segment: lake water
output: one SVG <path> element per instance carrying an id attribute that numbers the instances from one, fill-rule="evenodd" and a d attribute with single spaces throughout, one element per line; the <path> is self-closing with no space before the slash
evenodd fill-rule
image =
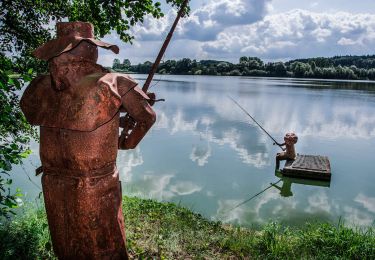
<path id="1" fill-rule="evenodd" d="M 119 151 L 118 164 L 125 194 L 178 203 L 211 219 L 247 226 L 257 226 L 273 220 L 293 226 L 298 226 L 308 221 L 322 220 L 337 223 L 340 218 L 350 225 L 365 226 L 375 225 L 375 82 L 328 81 L 266 78 L 191 76 L 157 76 L 152 90 L 167 101 L 155 105 L 158 117 L 157 123 L 138 148 L 132 151 Z M 332 179 L 330 183 L 305 181 L 283 178 L 275 174 L 275 154 L 280 151 L 265 134 L 229 99 L 228 94 L 237 100 L 280 142 L 287 131 L 294 131 L 300 137 L 296 147 L 298 153 L 326 155 L 331 159 Z M 14 171 L 15 185 L 23 190 L 28 200 L 32 200 L 39 194 L 40 177 L 33 177 L 34 169 L 40 165 L 38 157 L 38 144 L 32 143 L 33 154 L 26 160 L 23 168 L 15 167 Z M 238 208 L 233 208 L 276 182 L 279 189 L 273 186 Z M 140 83 L 144 82 L 146 75 L 133 75 Z M 30 175 L 34 183 L 30 182 L 26 174 Z"/>

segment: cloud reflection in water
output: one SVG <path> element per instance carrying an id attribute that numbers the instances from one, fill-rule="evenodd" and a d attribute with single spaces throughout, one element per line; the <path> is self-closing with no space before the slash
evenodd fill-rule
<path id="1" fill-rule="evenodd" d="M 313 85 L 318 83 L 294 80 L 273 80 L 237 78 L 191 77 L 192 82 L 190 92 L 185 88 L 180 93 L 177 87 L 172 87 L 174 81 L 161 82 L 160 87 L 161 95 L 169 101 L 161 106 L 156 106 L 158 117 L 157 123 L 153 129 L 155 136 L 161 136 L 174 144 L 167 147 L 178 148 L 179 154 L 175 156 L 176 162 L 168 162 L 176 171 L 171 174 L 165 171 L 142 178 L 145 193 L 155 198 L 168 199 L 195 194 L 195 200 L 212 208 L 212 204 L 216 204 L 209 214 L 221 220 L 243 224 L 264 223 L 271 219 L 277 219 L 290 223 L 316 219 L 337 221 L 341 215 L 346 221 L 366 225 L 373 221 L 375 210 L 373 199 L 364 193 L 358 195 L 358 190 L 336 185 L 348 185 L 352 179 L 349 168 L 344 151 L 375 137 L 375 117 L 374 100 L 371 95 L 362 95 L 360 91 L 314 89 Z M 301 138 L 297 148 L 298 152 L 303 152 L 309 146 L 313 147 L 315 152 L 330 153 L 334 163 L 334 176 L 338 176 L 329 191 L 321 187 L 308 188 L 308 186 L 293 184 L 293 197 L 282 198 L 277 189 L 271 189 L 252 202 L 223 216 L 222 213 L 244 199 L 243 194 L 255 192 L 272 180 L 275 149 L 267 136 L 251 123 L 243 112 L 234 106 L 225 94 L 230 94 L 253 115 L 279 141 L 287 131 L 296 131 Z M 365 178 L 372 179 L 366 167 L 361 174 L 366 173 Z M 159 161 L 163 159 L 163 150 L 161 149 Z M 185 175 L 187 166 L 191 176 Z M 155 186 L 147 183 L 152 181 L 156 182 Z M 332 83 L 324 82 L 328 87 Z M 228 168 L 231 175 L 227 176 Z M 231 183 L 237 184 L 231 188 Z M 358 183 L 357 189 L 361 187 Z"/>

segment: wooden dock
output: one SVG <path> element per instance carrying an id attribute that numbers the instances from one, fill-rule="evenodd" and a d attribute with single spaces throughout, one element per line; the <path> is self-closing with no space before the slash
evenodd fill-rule
<path id="1" fill-rule="evenodd" d="M 330 163 L 328 157 L 324 156 L 308 155 L 297 155 L 296 160 L 289 160 L 286 162 L 282 171 L 282 175 L 297 178 L 310 179 L 319 180 L 331 180 L 331 170 Z"/>

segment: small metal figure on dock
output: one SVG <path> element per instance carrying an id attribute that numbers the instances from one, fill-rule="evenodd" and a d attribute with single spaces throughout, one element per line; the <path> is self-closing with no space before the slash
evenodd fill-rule
<path id="1" fill-rule="evenodd" d="M 296 156 L 295 147 L 294 145 L 297 143 L 298 139 L 297 135 L 294 133 L 287 133 L 284 137 L 284 143 L 282 144 L 275 143 L 281 147 L 284 146 L 286 147 L 281 149 L 283 149 L 283 152 L 279 153 L 277 153 L 276 158 L 276 170 L 278 170 L 280 166 L 280 161 L 285 160 L 295 160 Z"/>
<path id="2" fill-rule="evenodd" d="M 297 135 L 294 133 L 287 133 L 284 138 L 284 143 L 282 144 L 278 143 L 254 118 L 235 100 L 229 96 L 230 99 L 268 135 L 270 139 L 272 139 L 274 145 L 278 145 L 283 151 L 283 152 L 277 154 L 276 159 L 276 172 L 280 171 L 279 170 L 281 160 L 286 160 L 285 166 L 282 170 L 282 175 L 293 177 L 305 179 L 327 180 L 331 180 L 331 170 L 330 163 L 328 157 L 324 156 L 314 155 L 304 155 L 296 154 L 294 145 L 297 143 L 298 139 Z"/>

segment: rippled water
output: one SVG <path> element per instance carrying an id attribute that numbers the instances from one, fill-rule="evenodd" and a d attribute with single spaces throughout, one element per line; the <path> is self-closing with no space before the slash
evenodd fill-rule
<path id="1" fill-rule="evenodd" d="M 375 83 L 366 82 L 330 81 L 233 77 L 184 76 L 157 76 L 153 91 L 157 92 L 159 98 L 165 98 L 167 102 L 155 104 L 158 117 L 156 125 L 135 151 L 119 151 L 118 162 L 124 193 L 165 201 L 173 201 L 213 219 L 244 225 L 258 225 L 273 220 L 295 226 L 301 225 L 306 221 L 322 220 L 337 223 L 340 217 L 348 223 L 363 226 L 373 225 L 375 217 L 375 146 Z M 233 104 L 228 95 L 232 96 L 241 104 L 280 142 L 287 131 L 295 131 L 299 137 L 296 147 L 298 153 L 328 155 L 331 161 L 332 177 L 331 183 L 304 181 L 276 176 L 274 159 L 278 149 L 266 135 L 248 119 L 244 113 Z M 27 179 L 26 172 L 38 184 L 40 178 L 31 176 L 35 168 L 39 165 L 37 144 L 33 144 L 34 154 L 25 161 L 25 170 L 19 167 L 15 168 L 16 185 L 24 190 L 31 201 L 39 192 L 38 188 Z M 277 182 L 278 189 L 273 186 L 238 208 L 232 208 Z M 142 83 L 146 75 L 133 75 Z"/>

